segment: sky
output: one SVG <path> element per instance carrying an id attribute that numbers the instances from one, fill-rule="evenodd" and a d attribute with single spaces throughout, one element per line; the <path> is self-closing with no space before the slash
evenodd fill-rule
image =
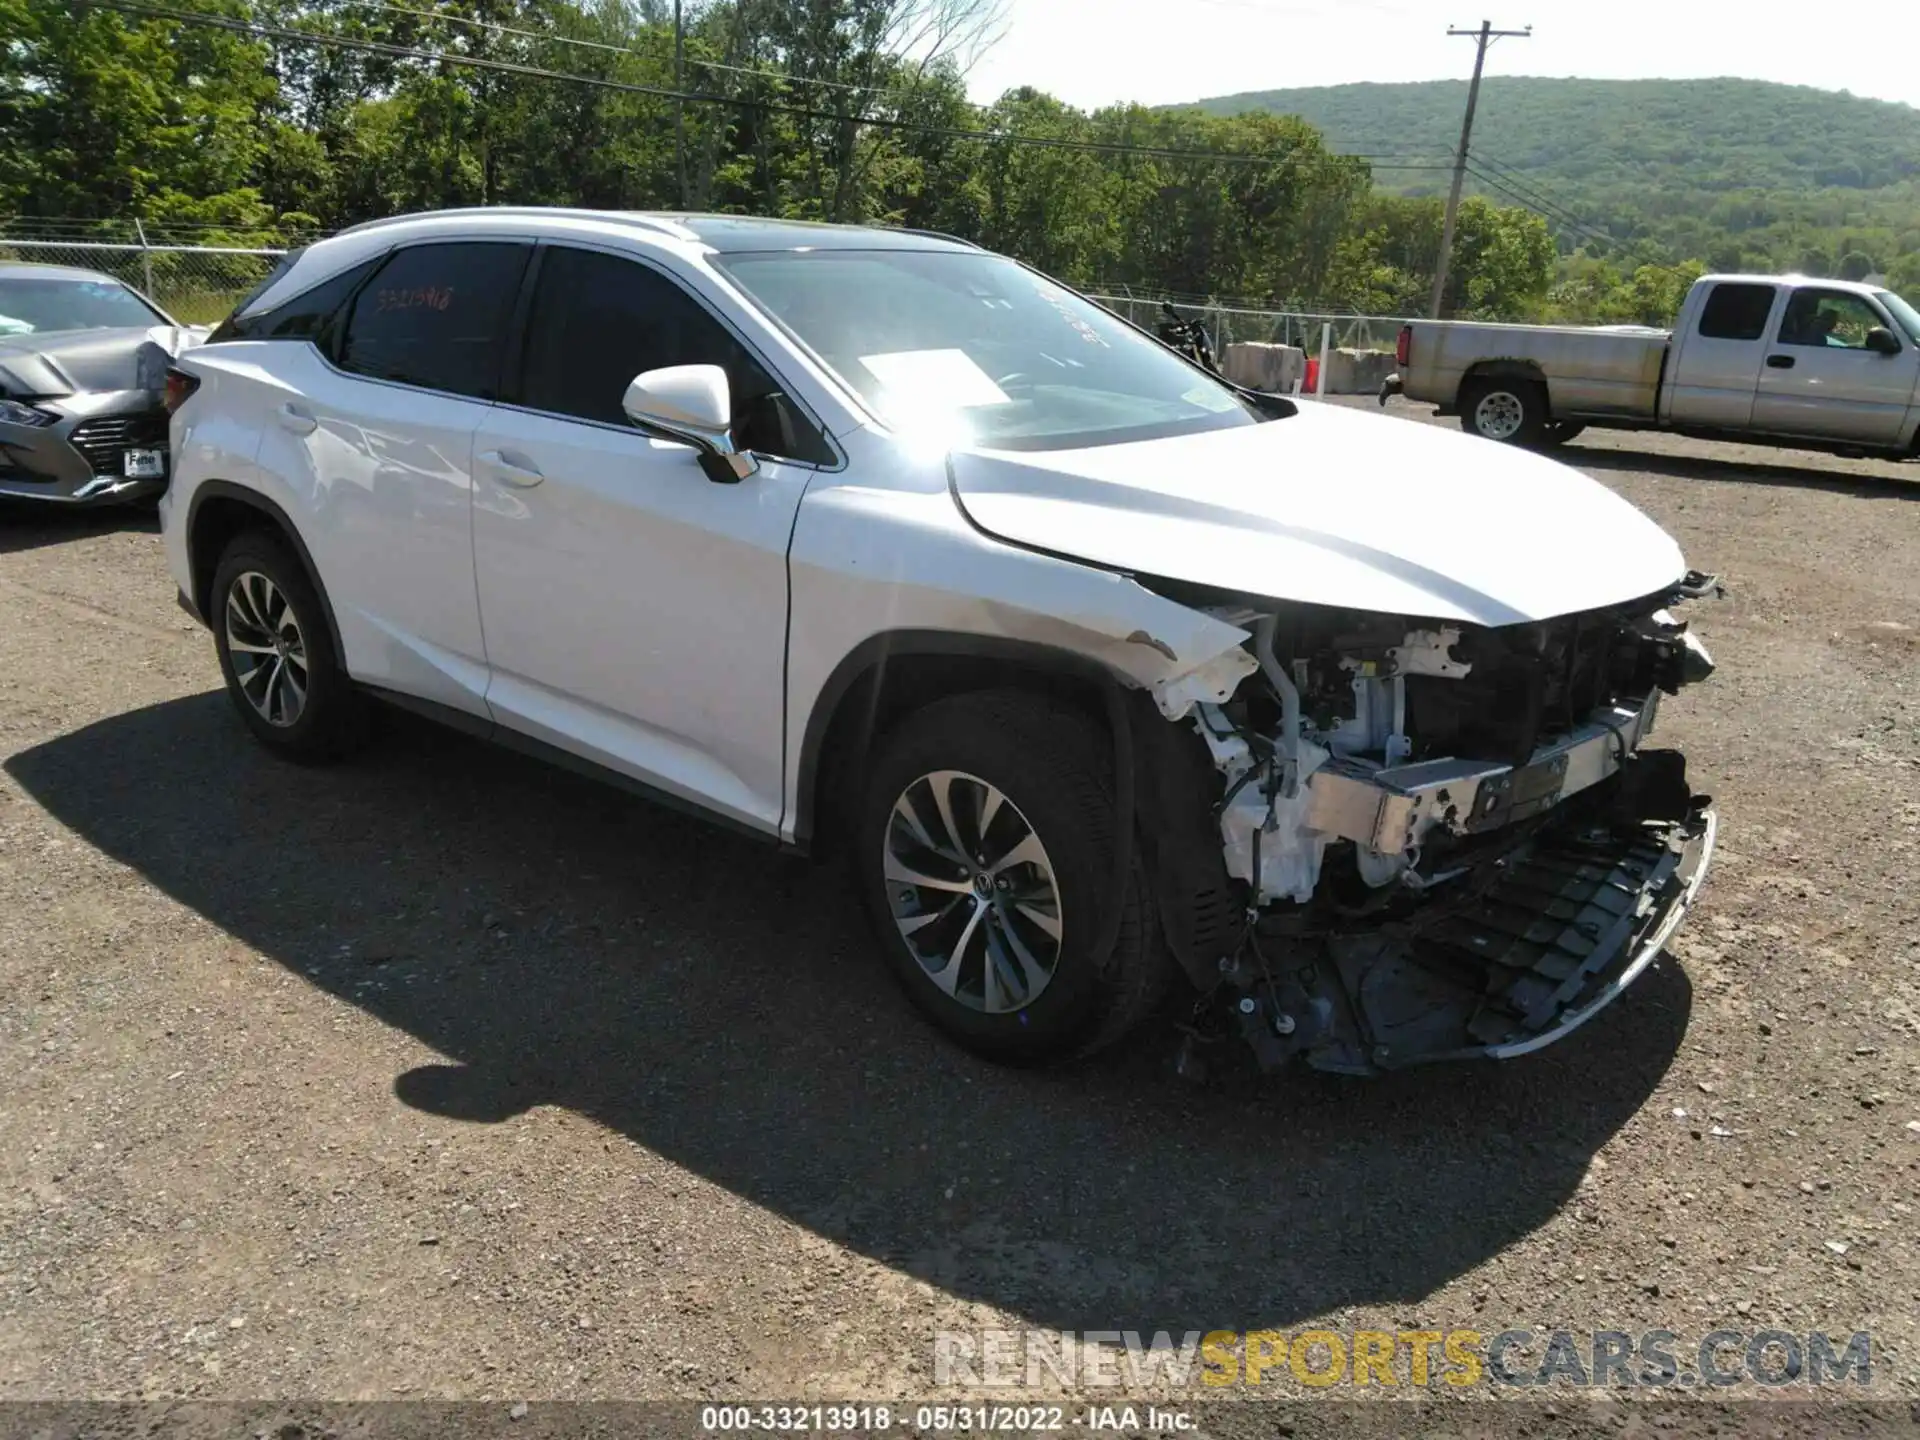
<path id="1" fill-rule="evenodd" d="M 1125 100 L 1159 105 L 1247 91 L 1355 82 L 1466 78 L 1472 69 L 1474 42 L 1446 37 L 1448 27 L 1475 28 L 1487 18 L 1499 29 L 1534 28 L 1531 38 L 1499 41 L 1490 49 L 1487 74 L 1624 78 L 1700 78 L 1729 75 L 1803 85 L 1920 105 L 1920 0 L 1855 0 L 1838 7 L 1793 6 L 1770 0 L 1500 0 L 1501 10 L 1481 10 L 1448 0 L 1098 0 L 1009 0 L 1004 36 L 968 74 L 972 99 L 990 102 L 1008 88 L 1029 84 L 1084 109 Z M 1823 16 L 1840 18 L 1822 42 Z"/>

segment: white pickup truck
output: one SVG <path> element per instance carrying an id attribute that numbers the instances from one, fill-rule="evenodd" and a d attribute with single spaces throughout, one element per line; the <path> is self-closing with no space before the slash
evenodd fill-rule
<path id="1" fill-rule="evenodd" d="M 1459 416 L 1467 431 L 1494 440 L 1535 446 L 1563 443 L 1588 425 L 1645 429 L 1860 455 L 1915 459 L 1920 448 L 1920 311 L 1889 290 L 1865 284 L 1791 276 L 1713 275 L 1697 280 L 1681 306 L 1675 328 L 1533 326 L 1432 321 L 1411 322 L 1399 333 L 1398 372 L 1384 384 L 1380 399 L 1399 393 Z"/>

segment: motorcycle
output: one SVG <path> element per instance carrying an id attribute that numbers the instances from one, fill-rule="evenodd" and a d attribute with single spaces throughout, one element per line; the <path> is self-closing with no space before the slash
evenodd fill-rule
<path id="1" fill-rule="evenodd" d="M 1162 342 L 1215 375 L 1220 373 L 1210 340 L 1203 325 L 1197 320 L 1183 319 L 1173 308 L 1169 302 L 1163 301 L 1161 305 L 1162 317 L 1156 329 L 1157 336 Z"/>

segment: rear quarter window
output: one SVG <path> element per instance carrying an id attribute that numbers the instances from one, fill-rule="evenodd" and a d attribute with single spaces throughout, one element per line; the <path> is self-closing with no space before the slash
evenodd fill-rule
<path id="1" fill-rule="evenodd" d="M 1722 283 L 1713 287 L 1702 311 L 1698 329 L 1701 337 L 1755 342 L 1764 335 L 1776 293 L 1774 286 L 1740 283 Z"/>
<path id="2" fill-rule="evenodd" d="M 381 262 L 379 257 L 352 267 L 267 310 L 243 318 L 236 311 L 209 336 L 208 343 L 232 340 L 311 340 L 331 354 L 334 325 L 348 300 Z"/>
<path id="3" fill-rule="evenodd" d="M 531 248 L 520 243 L 475 241 L 413 246 L 394 252 L 359 289 L 350 305 L 338 354 L 340 367 L 365 376 L 488 400 L 494 400 L 508 321 Z"/>

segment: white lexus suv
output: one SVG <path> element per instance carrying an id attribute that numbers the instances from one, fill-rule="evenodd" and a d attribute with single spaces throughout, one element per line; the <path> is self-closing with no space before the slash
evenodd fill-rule
<path id="1" fill-rule="evenodd" d="M 1428 427 L 1239 389 L 1020 263 L 938 235 L 720 217 L 492 208 L 364 224 L 297 253 L 168 377 L 176 476 L 163 504 L 165 548 L 185 606 L 208 624 L 237 713 L 264 745 L 299 761 L 340 757 L 366 736 L 370 703 L 384 700 L 602 775 L 790 849 L 834 849 L 864 894 L 883 951 L 914 1004 L 962 1045 L 1013 1062 L 1068 1057 L 1119 1037 L 1177 989 L 1191 1008 L 1188 1049 L 1247 1044 L 1259 1062 L 1364 1074 L 1437 1058 L 1519 1055 L 1578 1027 L 1641 974 L 1698 891 L 1715 824 L 1676 752 L 1643 748 L 1660 699 L 1712 670 L 1703 646 L 1669 608 L 1710 588 L 1659 527 L 1597 483 L 1546 458 Z"/>

